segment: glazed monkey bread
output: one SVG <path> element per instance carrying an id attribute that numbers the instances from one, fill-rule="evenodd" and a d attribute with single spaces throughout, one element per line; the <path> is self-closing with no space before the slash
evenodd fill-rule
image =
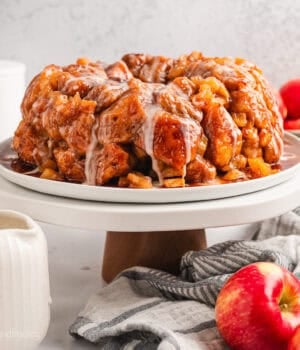
<path id="1" fill-rule="evenodd" d="M 140 188 L 148 188 L 153 186 L 178 187 L 239 181 L 265 176 L 278 171 L 278 164 L 283 148 L 283 129 L 275 97 L 270 86 L 257 66 L 241 58 L 208 58 L 197 52 L 174 59 L 162 56 L 153 56 L 141 54 L 127 54 L 121 60 L 110 65 L 79 58 L 76 63 L 65 67 L 50 65 L 32 80 L 27 89 L 21 107 L 23 117 L 14 135 L 13 147 L 22 161 L 36 168 L 42 178 L 88 184 Z"/>

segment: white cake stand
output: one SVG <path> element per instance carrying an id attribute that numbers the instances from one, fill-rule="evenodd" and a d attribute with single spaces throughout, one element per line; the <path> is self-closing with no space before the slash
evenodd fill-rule
<path id="1" fill-rule="evenodd" d="M 183 230 L 236 225 L 259 221 L 282 214 L 295 208 L 300 205 L 300 171 L 291 179 L 271 188 L 243 195 L 221 199 L 193 202 L 166 204 L 142 204 L 98 202 L 79 200 L 49 195 L 29 190 L 14 184 L 0 177 L 0 209 L 11 209 L 21 211 L 40 221 L 69 227 L 91 229 L 101 229 L 120 232 L 127 231 L 135 232 L 156 231 Z"/>
<path id="2" fill-rule="evenodd" d="M 70 227 L 78 228 L 106 230 L 107 234 L 106 245 L 103 262 L 103 276 L 106 281 L 110 281 L 116 274 L 125 268 L 136 264 L 158 268 L 176 272 L 180 258 L 187 250 L 202 249 L 206 244 L 204 228 L 236 225 L 255 222 L 280 215 L 295 208 L 300 205 L 300 173 L 298 172 L 295 176 L 279 185 L 263 190 L 248 194 L 222 199 L 185 203 L 163 204 L 127 204 L 96 202 L 71 199 L 43 194 L 20 187 L 0 177 L 0 209 L 10 209 L 20 211 L 39 221 Z"/>

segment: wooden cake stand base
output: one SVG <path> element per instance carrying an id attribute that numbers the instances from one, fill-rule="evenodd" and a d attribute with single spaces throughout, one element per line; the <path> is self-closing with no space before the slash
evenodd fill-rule
<path id="1" fill-rule="evenodd" d="M 115 278 L 117 274 L 126 269 L 133 266 L 142 266 L 154 268 L 166 271 L 174 274 L 178 274 L 180 265 L 180 261 L 182 257 L 187 251 L 194 250 L 198 250 L 206 248 L 206 238 L 204 229 L 197 230 L 171 231 L 149 232 L 121 232 L 107 231 L 103 261 L 102 274 L 103 278 L 106 282 L 110 282 Z"/>

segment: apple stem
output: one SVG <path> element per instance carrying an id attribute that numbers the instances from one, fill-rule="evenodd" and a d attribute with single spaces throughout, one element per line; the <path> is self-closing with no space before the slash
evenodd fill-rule
<path id="1" fill-rule="evenodd" d="M 288 309 L 288 304 L 284 303 L 279 305 L 281 306 L 280 307 L 283 312 L 285 310 Z"/>

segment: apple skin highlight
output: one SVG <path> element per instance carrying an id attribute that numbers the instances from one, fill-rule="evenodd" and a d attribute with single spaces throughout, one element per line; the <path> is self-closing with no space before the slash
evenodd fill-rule
<path id="1" fill-rule="evenodd" d="M 217 326 L 221 334 L 232 350 L 286 350 L 290 339 L 295 331 L 296 327 L 300 324 L 300 284 L 296 277 L 289 271 L 273 263 L 263 262 L 258 262 L 247 266 L 236 272 L 226 283 L 222 289 L 217 299 L 216 308 L 216 316 Z"/>

